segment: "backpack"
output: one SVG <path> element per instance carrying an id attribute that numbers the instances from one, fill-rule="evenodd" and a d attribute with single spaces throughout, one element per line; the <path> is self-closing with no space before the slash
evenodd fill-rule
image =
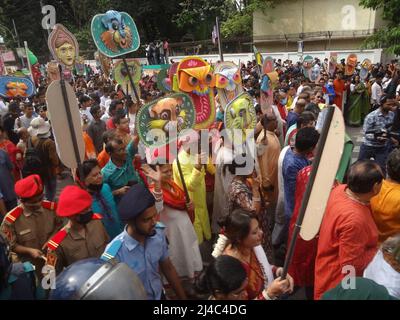
<path id="1" fill-rule="evenodd" d="M 28 140 L 28 145 L 26 150 L 24 159 L 23 163 L 22 174 L 24 178 L 28 176 L 33 174 L 37 174 L 41 175 L 42 171 L 42 166 L 43 164 L 38 150 L 33 145 L 31 139 Z M 38 146 L 38 148 L 40 143 L 41 145 L 41 141 L 39 141 Z"/>

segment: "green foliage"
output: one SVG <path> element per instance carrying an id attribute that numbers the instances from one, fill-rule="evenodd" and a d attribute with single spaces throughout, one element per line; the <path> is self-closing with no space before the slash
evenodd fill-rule
<path id="1" fill-rule="evenodd" d="M 268 10 L 266 9 L 273 7 L 275 1 L 265 0 L 250 0 L 242 2 L 243 6 L 241 8 L 237 8 L 237 10 L 227 18 L 227 20 L 223 22 L 221 27 L 221 31 L 224 37 L 243 36 L 251 36 L 253 28 L 253 13 L 256 11 L 261 11 L 264 13 Z"/>
<path id="2" fill-rule="evenodd" d="M 369 48 L 373 48 L 380 47 L 385 48 L 385 51 L 396 55 L 400 55 L 400 26 L 399 28 L 400 20 L 400 0 L 360 0 L 360 5 L 364 7 L 376 10 L 381 9 L 383 18 L 389 25 L 379 30 L 365 41 L 364 47 Z"/>

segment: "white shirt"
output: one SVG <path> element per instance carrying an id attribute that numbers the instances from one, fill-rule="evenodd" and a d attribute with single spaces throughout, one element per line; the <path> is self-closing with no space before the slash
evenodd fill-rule
<path id="1" fill-rule="evenodd" d="M 372 86 L 371 89 L 371 104 L 374 104 L 379 103 L 380 99 L 383 94 L 383 91 L 381 87 L 378 83 L 375 82 Z"/>
<path id="2" fill-rule="evenodd" d="M 8 112 L 8 108 L 5 104 L 3 100 L 0 100 L 0 116 L 2 117 Z"/>
<path id="3" fill-rule="evenodd" d="M 399 84 L 396 89 L 396 96 L 400 96 L 400 84 Z"/>
<path id="4" fill-rule="evenodd" d="M 297 96 L 298 96 L 302 93 L 304 86 L 302 85 L 300 85 L 297 90 Z"/>
<path id="5" fill-rule="evenodd" d="M 387 77 L 383 78 L 382 83 L 382 87 L 385 91 L 386 89 L 391 82 L 392 80 L 392 78 L 385 78 Z"/>
<path id="6" fill-rule="evenodd" d="M 393 269 L 390 264 L 388 264 L 384 258 L 381 250 L 379 250 L 373 259 L 364 271 L 364 277 L 370 279 L 383 286 L 386 287 L 390 295 L 399 299 L 400 299 L 400 273 Z"/>
<path id="7" fill-rule="evenodd" d="M 86 110 L 80 109 L 81 118 L 83 118 L 83 115 L 86 115 L 89 121 L 89 123 L 94 120 L 94 119 L 91 113 L 90 114 L 90 110 L 87 108 Z"/>

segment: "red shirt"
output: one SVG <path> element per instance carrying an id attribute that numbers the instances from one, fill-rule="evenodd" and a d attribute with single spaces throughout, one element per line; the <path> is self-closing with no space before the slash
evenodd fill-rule
<path id="1" fill-rule="evenodd" d="M 345 191 L 348 185 L 338 185 L 331 193 L 320 229 L 316 262 L 315 267 L 315 279 L 314 298 L 319 299 L 327 291 L 337 286 L 344 277 L 350 275 L 348 270 L 342 272 L 342 268 L 346 266 L 353 266 L 355 270 L 355 276 L 362 276 L 364 270 L 377 252 L 378 240 L 378 231 L 373 219 L 370 206 L 362 204 L 350 198 Z"/>

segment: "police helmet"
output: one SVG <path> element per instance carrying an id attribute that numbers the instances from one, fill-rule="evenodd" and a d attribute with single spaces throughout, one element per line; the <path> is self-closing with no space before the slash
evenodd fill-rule
<path id="1" fill-rule="evenodd" d="M 50 296 L 50 300 L 143 300 L 147 299 L 146 292 L 142 283 L 136 273 L 124 263 L 119 263 L 115 260 L 105 261 L 95 258 L 89 258 L 74 263 L 68 267 L 60 274 L 56 277 L 56 288 L 51 291 Z"/>

